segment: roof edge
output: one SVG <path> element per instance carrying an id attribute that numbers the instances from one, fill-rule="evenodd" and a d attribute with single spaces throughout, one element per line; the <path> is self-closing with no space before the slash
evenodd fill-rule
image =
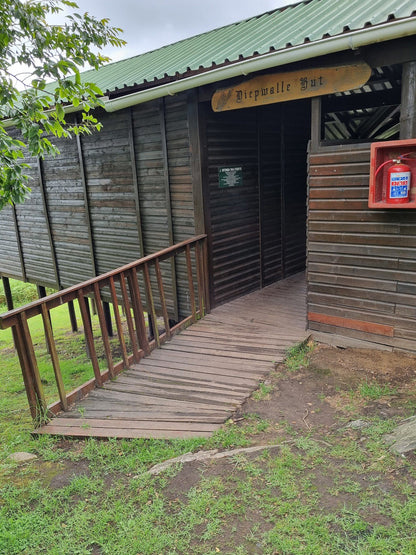
<path id="1" fill-rule="evenodd" d="M 376 26 L 355 31 L 288 48 L 218 68 L 199 74 L 194 75 L 174 82 L 161 85 L 148 89 L 135 92 L 113 99 L 103 98 L 104 106 L 107 112 L 112 112 L 152 100 L 166 96 L 172 96 L 181 92 L 220 81 L 275 67 L 341 51 L 354 50 L 367 45 L 386 41 L 416 34 L 416 16 L 409 19 L 396 20 Z"/>

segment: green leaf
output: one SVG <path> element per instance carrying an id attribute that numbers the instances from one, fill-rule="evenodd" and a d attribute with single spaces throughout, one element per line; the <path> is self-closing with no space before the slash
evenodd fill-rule
<path id="1" fill-rule="evenodd" d="M 73 134 L 88 133 L 100 129 L 101 125 L 90 112 L 94 107 L 103 105 L 99 98 L 103 94 L 95 83 L 82 83 L 80 71 L 87 65 L 97 68 L 109 60 L 98 52 L 106 45 L 121 45 L 125 43 L 119 36 L 122 30 L 110 26 L 107 19 L 98 19 L 88 14 L 73 13 L 65 17 L 65 23 L 59 26 L 52 24 L 50 16 L 68 9 L 78 10 L 77 4 L 71 0 L 2 0 L 0 9 L 0 208 L 10 203 L 22 202 L 30 189 L 27 185 L 28 177 L 22 171 L 22 159 L 28 153 L 34 156 L 55 155 L 59 152 L 53 142 L 54 137 L 69 137 Z M 74 125 L 67 122 L 64 107 L 65 103 L 70 103 L 77 108 L 82 106 L 84 111 L 82 125 Z M 27 74 L 22 82 L 20 74 L 13 77 L 20 82 L 19 87 L 15 86 L 10 71 L 14 63 L 26 66 Z M 4 128 L 1 121 L 12 117 L 20 138 L 9 128 Z"/>

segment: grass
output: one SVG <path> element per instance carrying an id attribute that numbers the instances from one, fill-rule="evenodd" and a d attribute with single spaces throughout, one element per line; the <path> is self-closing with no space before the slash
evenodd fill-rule
<path id="1" fill-rule="evenodd" d="M 359 390 L 360 395 L 365 399 L 376 400 L 387 396 L 391 396 L 397 393 L 397 389 L 393 388 L 388 384 L 380 384 L 374 381 L 375 382 L 364 382 L 360 385 Z"/>
<path id="2" fill-rule="evenodd" d="M 312 352 L 314 346 L 313 342 L 309 341 L 304 341 L 290 348 L 286 352 L 286 356 L 285 363 L 288 370 L 293 372 L 298 370 L 303 367 L 307 367 L 309 363 L 308 355 Z"/>
<path id="3" fill-rule="evenodd" d="M 261 401 L 266 400 L 270 398 L 270 394 L 272 390 L 272 386 L 263 382 L 260 382 L 258 389 L 253 392 L 252 397 L 255 401 Z"/>
<path id="4" fill-rule="evenodd" d="M 247 555 L 258 554 L 383 555 L 416 553 L 416 500 L 414 493 L 416 470 L 413 460 L 394 456 L 383 441 L 383 435 L 391 431 L 395 421 L 365 411 L 374 399 L 388 398 L 396 392 L 390 385 L 362 382 L 345 394 L 360 401 L 355 410 L 370 424 L 363 430 L 345 429 L 345 422 L 322 430 L 297 426 L 289 420 L 268 420 L 256 413 L 245 414 L 241 420 L 230 421 L 210 438 L 168 441 L 156 440 L 74 440 L 46 437 L 33 438 L 20 371 L 9 342 L 0 331 L 0 435 L 0 555 L 155 555 L 212 554 Z M 254 444 L 271 445 L 270 449 L 184 466 L 177 464 L 157 477 L 146 472 L 151 466 L 184 453 L 201 450 L 245 448 Z M 260 410 L 262 401 L 273 399 L 278 407 L 279 379 L 290 380 L 294 372 L 306 367 L 312 346 L 302 344 L 290 351 L 285 367 L 272 383 L 262 384 L 253 396 L 255 411 Z M 87 362 L 80 337 L 71 334 L 67 352 L 69 360 L 79 357 Z M 7 456 L 14 451 L 28 451 L 36 454 L 38 460 L 22 465 L 11 462 Z M 58 311 L 52 315 L 54 328 L 59 336 L 68 325 L 68 314 Z M 65 374 L 66 383 L 74 385 L 89 376 L 89 367 L 75 375 L 68 364 Z M 41 371 L 48 397 L 54 394 L 48 367 L 45 361 Z M 33 334 L 43 334 L 33 319 Z M 343 407 L 347 420 L 351 414 Z"/>

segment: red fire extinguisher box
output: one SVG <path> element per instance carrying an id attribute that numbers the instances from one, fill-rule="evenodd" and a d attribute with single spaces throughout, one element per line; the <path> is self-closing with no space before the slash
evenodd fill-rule
<path id="1" fill-rule="evenodd" d="M 378 209 L 405 209 L 416 208 L 416 139 L 401 140 L 381 142 L 371 144 L 371 153 L 369 195 L 368 204 L 369 208 Z M 410 168 L 411 175 L 408 202 L 392 203 L 389 199 L 388 186 L 389 188 L 389 170 L 398 160 Z"/>

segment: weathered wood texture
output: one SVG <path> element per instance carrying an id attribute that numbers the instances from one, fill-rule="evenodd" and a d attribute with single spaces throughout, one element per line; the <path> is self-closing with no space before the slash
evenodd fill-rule
<path id="1" fill-rule="evenodd" d="M 54 258 L 50 243 L 44 205 L 42 197 L 38 160 L 27 157 L 22 160 L 30 165 L 26 172 L 30 177 L 30 202 L 16 206 L 16 221 L 24 264 L 26 279 L 31 282 L 53 287 L 60 287 L 56 280 Z M 7 276 L 8 254 L 7 251 L 1 253 L 2 267 L 6 267 L 4 272 Z M 15 233 L 15 229 L 10 227 L 6 235 Z"/>
<path id="2" fill-rule="evenodd" d="M 259 380 L 274 368 L 275 363 L 283 360 L 286 348 L 306 338 L 305 285 L 304 274 L 299 274 L 217 308 L 211 313 L 176 336 L 111 382 L 93 391 L 82 401 L 41 428 L 36 433 L 82 437 L 157 438 L 181 438 L 211 435 L 257 387 Z"/>
<path id="3" fill-rule="evenodd" d="M 208 177 L 206 201 L 209 205 L 209 225 L 207 232 L 209 236 L 213 302 L 217 305 L 277 280 L 303 270 L 305 263 L 306 235 L 306 155 L 309 126 L 304 123 L 310 119 L 309 102 L 294 102 L 284 106 L 278 105 L 264 107 L 254 110 L 227 112 L 216 114 L 207 109 L 205 114 L 206 152 L 206 162 Z M 242 167 L 242 186 L 219 188 L 218 170 L 222 167 Z"/>
<path id="4" fill-rule="evenodd" d="M 24 278 L 24 270 L 22 267 L 19 249 L 19 239 L 18 230 L 16 230 L 13 212 L 13 208 L 10 205 L 1 211 L 0 218 L 0 254 L 0 274 L 12 277 L 16 277 L 23 280 Z M 5 255 L 7 252 L 7 258 Z"/>
<path id="5" fill-rule="evenodd" d="M 32 193 L 26 202 L 16 208 L 19 238 L 16 233 L 10 208 L 2 210 L 0 220 L 0 274 L 25 280 L 19 256 L 18 241 L 20 237 L 27 280 L 59 289 L 71 286 L 179 242 L 195 235 L 191 152 L 188 115 L 187 94 L 167 99 L 163 102 L 155 101 L 110 114 L 100 111 L 98 117 L 103 124 L 102 132 L 71 140 L 55 140 L 61 153 L 57 158 L 47 157 L 41 163 L 41 172 L 36 160 L 29 158 Z M 179 289 L 178 294 L 174 285 L 176 271 L 180 281 L 187 278 L 185 257 L 175 264 L 161 264 L 170 317 L 178 319 L 178 302 L 183 314 L 190 308 L 185 288 Z M 156 284 L 156 276 L 152 274 L 152 284 Z"/>
<path id="6" fill-rule="evenodd" d="M 416 212 L 398 209 L 372 210 L 367 207 L 369 180 L 370 150 L 364 144 L 362 149 L 334 148 L 310 156 L 310 180 L 308 226 L 308 308 L 310 329 L 333 333 L 407 350 L 416 351 Z"/>
<path id="7" fill-rule="evenodd" d="M 38 286 L 40 299 L 13 310 L 7 278 L 3 277 L 10 310 L 0 316 L 0 329 L 12 328 L 16 347 L 20 362 L 30 409 L 35 422 L 39 422 L 46 410 L 55 413 L 67 409 L 68 405 L 85 394 L 95 386 L 101 387 L 106 380 L 111 379 L 124 368 L 128 368 L 131 362 L 138 361 L 179 331 L 205 314 L 207 305 L 206 246 L 206 235 L 199 235 L 123 266 L 110 272 L 47 296 L 42 286 Z M 51 311 L 67 303 L 72 303 L 76 299 L 79 304 L 86 347 L 92 366 L 94 378 L 70 392 L 66 393 L 60 366 L 59 353 L 54 340 Z M 187 295 L 190 305 L 189 313 L 184 315 L 179 322 L 172 326 L 169 318 L 161 268 L 161 263 L 179 255 L 185 253 L 188 286 Z M 50 355 L 60 400 L 47 407 L 42 388 L 42 382 L 28 322 L 31 317 L 42 315 L 44 325 L 47 351 Z M 110 337 L 113 333 L 109 311 L 103 302 L 103 293 L 106 289 L 112 302 L 118 337 L 111 345 Z M 100 331 L 94 329 L 89 309 L 89 297 L 93 298 L 99 322 Z M 103 347 L 106 369 L 101 371 L 97 348 L 99 344 Z M 143 298 L 147 300 L 150 335 L 146 327 Z M 156 274 L 157 290 L 152 285 L 150 269 Z M 157 303 L 161 308 L 163 323 L 157 318 Z M 124 328 L 119 308 L 120 303 L 124 309 Z M 192 257 L 197 267 L 193 268 Z"/>

